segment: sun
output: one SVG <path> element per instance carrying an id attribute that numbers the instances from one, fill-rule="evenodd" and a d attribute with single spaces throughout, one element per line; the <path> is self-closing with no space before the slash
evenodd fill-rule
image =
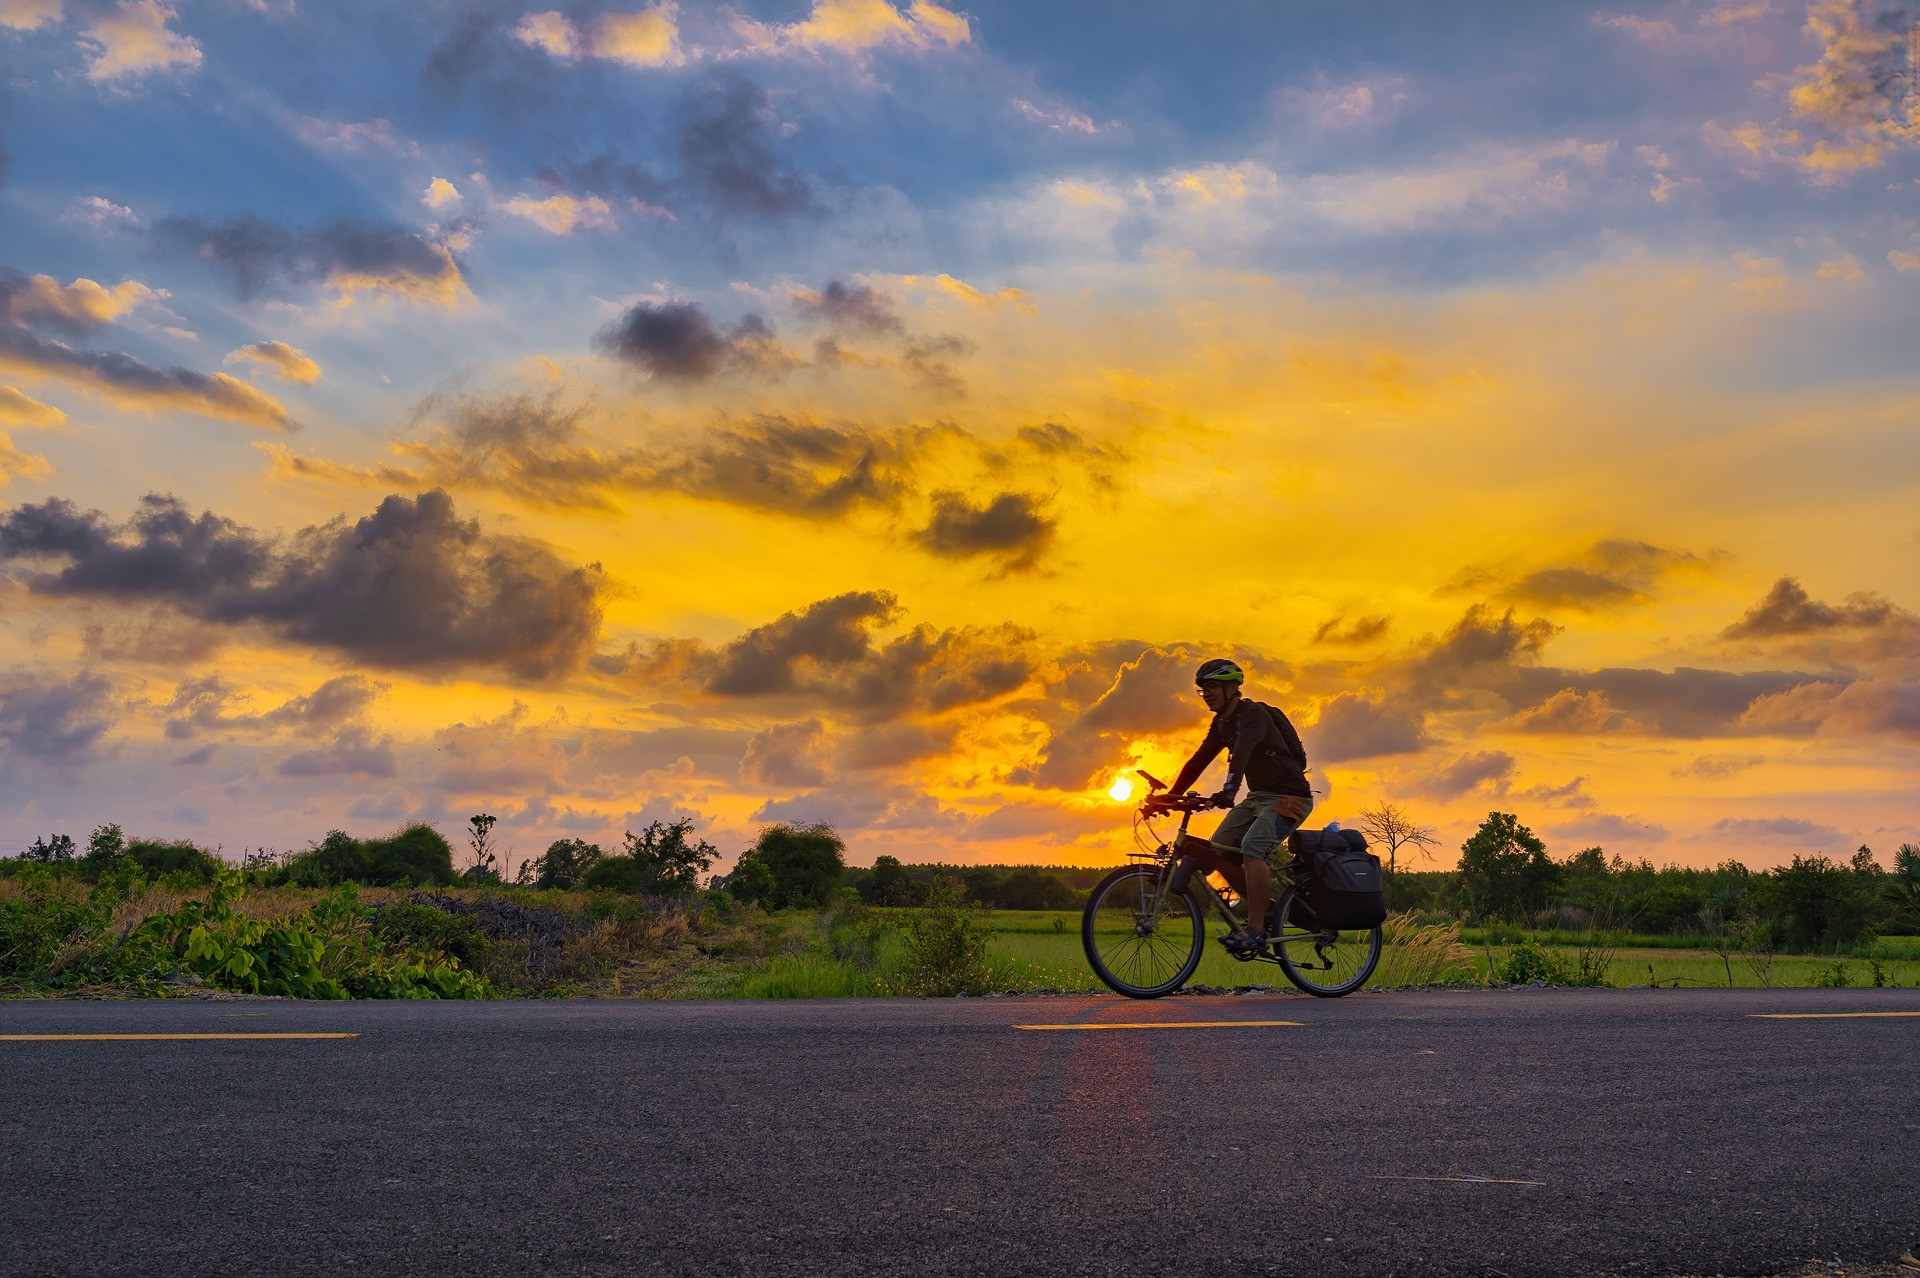
<path id="1" fill-rule="evenodd" d="M 1129 800 L 1133 791 L 1133 782 L 1125 776 L 1120 776 L 1108 791 L 1110 798 L 1120 802 L 1125 802 Z"/>

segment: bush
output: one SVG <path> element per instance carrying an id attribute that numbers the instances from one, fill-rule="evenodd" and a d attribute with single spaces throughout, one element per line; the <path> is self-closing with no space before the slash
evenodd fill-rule
<path id="1" fill-rule="evenodd" d="M 367 841 L 363 846 L 369 877 L 361 881 L 376 884 L 391 884 L 403 881 L 418 885 L 449 884 L 456 880 L 450 843 L 433 826 L 415 822 L 385 839 Z"/>
<path id="2" fill-rule="evenodd" d="M 743 855 L 735 877 L 744 870 L 761 903 L 772 909 L 825 906 L 839 895 L 844 866 L 844 844 L 830 825 L 823 823 L 797 826 L 783 823 L 764 828 L 754 846 Z M 757 899 L 737 892 L 741 899 Z"/>
<path id="3" fill-rule="evenodd" d="M 1500 978 L 1511 984 L 1529 984 L 1537 980 L 1552 984 L 1569 984 L 1571 974 L 1565 960 L 1558 954 L 1543 948 L 1530 937 L 1512 946 L 1500 968 Z"/>
<path id="4" fill-rule="evenodd" d="M 963 885 L 947 878 L 934 883 L 923 906 L 913 912 L 906 922 L 901 967 L 888 986 L 891 993 L 912 996 L 949 996 L 962 993 L 981 994 L 1008 983 L 1010 975 L 988 957 L 989 933 L 979 924 L 978 906 L 966 900 Z"/>
<path id="5" fill-rule="evenodd" d="M 522 865 L 519 876 L 520 882 L 538 889 L 569 889 L 577 886 L 584 875 L 606 855 L 598 845 L 575 838 L 558 840 L 550 844 L 545 853 Z"/>
<path id="6" fill-rule="evenodd" d="M 413 900 L 388 902 L 373 908 L 370 917 L 375 934 L 419 950 L 435 951 L 455 959 L 468 968 L 477 970 L 483 967 L 491 953 L 492 943 L 485 933 L 471 918 L 453 914 Z"/>
<path id="7" fill-rule="evenodd" d="M 212 882 L 228 868 L 222 859 L 186 841 L 135 840 L 126 844 L 124 855 L 130 857 L 149 878 L 167 877 L 184 884 L 203 884 Z"/>

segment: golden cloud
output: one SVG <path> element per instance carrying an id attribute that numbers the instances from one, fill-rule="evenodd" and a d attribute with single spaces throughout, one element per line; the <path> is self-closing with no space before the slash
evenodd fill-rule
<path id="1" fill-rule="evenodd" d="M 86 69 L 89 79 L 107 81 L 159 71 L 197 68 L 203 59 L 199 43 L 169 29 L 167 24 L 178 15 L 174 7 L 151 0 L 122 0 L 98 12 L 85 23 L 85 36 L 94 48 Z"/>

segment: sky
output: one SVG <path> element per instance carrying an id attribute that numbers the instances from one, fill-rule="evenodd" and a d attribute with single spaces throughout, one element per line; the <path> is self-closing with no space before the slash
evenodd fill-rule
<path id="1" fill-rule="evenodd" d="M 1128 769 L 1171 774 L 1205 731 L 1192 668 L 1223 654 L 1300 727 L 1327 822 L 1391 801 L 1440 834 L 1439 865 L 1490 810 L 1515 812 L 1562 858 L 1588 847 L 1655 863 L 1769 865 L 1920 840 L 1920 6 L 1912 0 L 1672 0 L 1656 4 L 1008 3 L 769 0 L 734 5 L 263 0 L 0 0 L 0 854 L 105 823 L 237 853 L 430 820 L 451 837 L 484 810 L 512 855 L 686 818 L 730 860 L 769 822 L 831 821 L 851 860 L 1102 864 L 1129 845 Z"/>

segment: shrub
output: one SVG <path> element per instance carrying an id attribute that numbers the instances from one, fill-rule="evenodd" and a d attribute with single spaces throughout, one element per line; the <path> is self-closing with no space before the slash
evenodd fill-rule
<path id="1" fill-rule="evenodd" d="M 519 876 L 520 882 L 540 889 L 569 889 L 578 885 L 582 877 L 606 855 L 599 846 L 576 838 L 558 840 L 550 844 L 545 853 L 522 865 Z"/>
<path id="2" fill-rule="evenodd" d="M 455 881 L 451 844 L 435 829 L 426 823 L 413 823 L 384 839 L 366 841 L 362 846 L 366 877 L 359 880 L 372 884 L 391 884 L 403 881 L 418 885 L 447 884 Z"/>
<path id="3" fill-rule="evenodd" d="M 1512 984 L 1529 984 L 1537 980 L 1552 984 L 1567 984 L 1571 975 L 1565 960 L 1557 954 L 1542 947 L 1530 937 L 1512 946 L 1500 968 L 1500 978 Z"/>
<path id="4" fill-rule="evenodd" d="M 844 844 L 831 826 L 823 823 L 797 826 L 783 823 L 763 828 L 754 846 L 743 854 L 736 875 L 745 869 L 758 890 L 767 892 L 761 902 L 772 909 L 825 906 L 839 894 L 844 867 Z M 761 870 L 747 868 L 757 862 Z"/>
<path id="5" fill-rule="evenodd" d="M 1850 986 L 1852 973 L 1849 965 L 1842 961 L 1836 961 L 1829 967 L 1816 972 L 1812 980 L 1812 986 L 1820 988 L 1845 988 Z"/>
<path id="6" fill-rule="evenodd" d="M 483 967 L 491 953 L 492 942 L 471 918 L 450 913 L 413 900 L 385 902 L 371 910 L 370 920 L 376 935 L 420 950 L 435 951 L 456 959 L 464 966 L 477 970 Z"/>
<path id="7" fill-rule="evenodd" d="M 186 841 L 134 840 L 126 844 L 123 855 L 131 858 L 149 878 L 169 877 L 182 884 L 205 884 L 213 881 L 228 867 L 220 858 Z"/>
<path id="8" fill-rule="evenodd" d="M 889 983 L 889 992 L 912 996 L 949 996 L 962 993 L 981 994 L 1008 982 L 1008 974 L 988 956 L 989 933 L 979 924 L 977 904 L 966 901 L 962 885 L 950 879 L 941 879 L 930 888 L 925 903 L 908 917 L 904 931 L 901 968 Z"/>

